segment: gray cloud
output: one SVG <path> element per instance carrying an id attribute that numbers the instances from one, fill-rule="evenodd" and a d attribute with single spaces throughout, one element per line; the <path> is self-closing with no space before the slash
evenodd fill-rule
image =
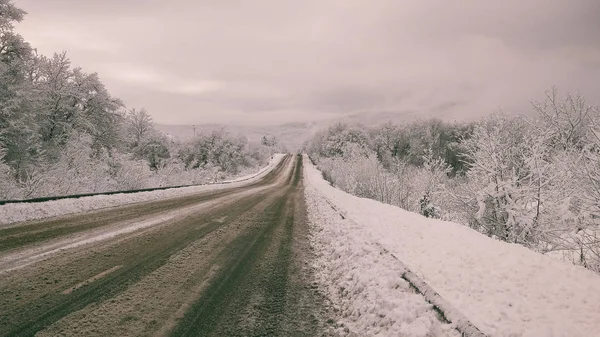
<path id="1" fill-rule="evenodd" d="M 492 112 L 501 106 L 507 109 L 527 109 L 528 100 L 542 96 L 544 91 L 554 84 L 566 91 L 582 91 L 592 101 L 600 103 L 600 3 L 596 0 L 509 0 L 505 1 L 389 0 L 316 0 L 294 1 L 270 0 L 253 1 L 231 0 L 216 1 L 100 0 L 21 0 L 16 3 L 30 13 L 17 29 L 43 53 L 68 50 L 73 62 L 88 71 L 97 71 L 112 93 L 133 106 L 144 106 L 162 123 L 236 122 L 243 123 L 273 123 L 324 118 L 342 113 L 350 114 L 360 111 L 413 111 L 450 118 L 467 118 Z"/>

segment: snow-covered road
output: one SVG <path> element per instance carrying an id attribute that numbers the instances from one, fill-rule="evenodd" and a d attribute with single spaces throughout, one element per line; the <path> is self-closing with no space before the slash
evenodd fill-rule
<path id="1" fill-rule="evenodd" d="M 428 284 L 483 332 L 489 336 L 555 337 L 600 336 L 600 276 L 581 267 L 562 262 L 529 250 L 521 246 L 497 241 L 459 224 L 435 220 L 369 199 L 355 197 L 332 187 L 322 179 L 320 172 L 305 158 L 305 177 L 307 206 L 314 233 L 313 243 L 322 256 L 317 262 L 322 283 L 328 289 L 328 296 L 338 311 L 342 323 L 359 335 L 386 335 L 437 336 L 449 333 L 447 325 L 436 323 L 425 301 L 405 291 L 407 286 L 399 276 L 398 267 L 377 248 L 390 252 Z M 345 221 L 327 204 L 330 203 L 351 221 Z"/>
<path id="2" fill-rule="evenodd" d="M 221 191 L 137 204 L 24 224 L 0 230 L 0 336 L 307 336 L 318 336 L 327 319 L 322 314 L 322 299 L 313 286 L 312 273 L 306 262 L 312 256 L 306 234 L 308 230 L 302 192 L 302 157 L 288 155 L 265 177 L 254 183 Z"/>

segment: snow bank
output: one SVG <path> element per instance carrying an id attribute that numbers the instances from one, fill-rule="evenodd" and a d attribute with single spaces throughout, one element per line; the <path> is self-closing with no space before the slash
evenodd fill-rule
<path id="1" fill-rule="evenodd" d="M 259 179 L 264 176 L 274 168 L 286 154 L 275 154 L 266 167 L 262 168 L 259 172 L 252 175 L 237 178 L 219 183 L 187 187 L 136 193 L 124 194 L 102 195 L 93 196 L 74 199 L 65 199 L 36 203 L 21 203 L 0 205 L 0 226 L 12 224 L 25 221 L 36 220 L 44 218 L 88 211 L 140 202 L 150 201 L 187 195 L 201 192 L 214 191 L 226 188 L 237 187 L 251 183 Z"/>
<path id="2" fill-rule="evenodd" d="M 346 335 L 369 336 L 377 335 L 390 336 L 432 337 L 437 336 L 460 336 L 452 325 L 440 321 L 431 304 L 427 303 L 423 297 L 415 292 L 402 277 L 403 267 L 391 255 L 383 253 L 381 248 L 371 240 L 365 229 L 348 220 L 343 220 L 312 187 L 306 187 L 305 196 L 311 228 L 310 243 L 318 255 L 313 267 L 316 271 L 317 280 L 337 314 L 337 325 L 328 332 L 332 335 Z"/>
<path id="3" fill-rule="evenodd" d="M 562 262 L 529 250 L 521 246 L 497 241 L 459 224 L 432 219 L 372 200 L 355 197 L 332 187 L 322 179 L 320 172 L 305 159 L 305 183 L 313 188 L 351 219 L 360 225 L 370 239 L 381 244 L 455 307 L 488 336 L 555 337 L 600 336 L 600 276 L 581 267 Z M 352 254 L 349 247 L 345 254 Z M 370 289 L 374 293 L 380 290 Z"/>

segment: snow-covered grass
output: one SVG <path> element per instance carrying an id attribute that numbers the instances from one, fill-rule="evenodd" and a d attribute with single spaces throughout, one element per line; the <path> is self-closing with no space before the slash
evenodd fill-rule
<path id="1" fill-rule="evenodd" d="M 309 192 L 312 188 L 358 225 L 356 229 L 346 226 L 346 230 L 355 232 L 354 236 L 364 241 L 344 245 L 344 238 L 331 237 L 331 244 L 343 245 L 336 254 L 350 256 L 344 260 L 350 264 L 343 270 L 350 271 L 360 269 L 363 264 L 356 256 L 358 250 L 364 250 L 368 241 L 379 243 L 434 289 L 486 334 L 492 337 L 499 336 L 545 337 L 554 336 L 595 336 L 600 330 L 600 276 L 584 268 L 550 258 L 519 245 L 497 241 L 459 224 L 432 219 L 372 200 L 356 197 L 334 188 L 322 179 L 321 173 L 306 159 L 305 164 L 305 181 Z M 382 291 L 375 283 L 362 282 L 362 298 L 374 297 Z M 367 279 L 369 271 L 363 270 L 363 279 Z M 386 301 L 394 301 L 391 294 L 385 297 Z M 375 274 L 379 281 L 388 277 Z M 336 260 L 333 255 L 329 257 L 333 264 Z M 338 235 L 333 231 L 327 235 Z"/>
<path id="2" fill-rule="evenodd" d="M 99 195 L 74 199 L 63 199 L 37 203 L 20 203 L 0 205 L 0 226 L 5 226 L 16 223 L 33 220 L 95 210 L 128 204 L 177 197 L 202 192 L 214 191 L 226 188 L 237 187 L 251 183 L 259 179 L 264 176 L 278 164 L 285 155 L 283 154 L 275 154 L 266 166 L 257 173 L 250 175 L 212 184 L 162 190 L 125 194 Z"/>
<path id="3" fill-rule="evenodd" d="M 455 336 L 459 335 L 452 325 L 441 322 L 431 304 L 427 303 L 424 298 L 413 290 L 408 282 L 402 279 L 403 267 L 390 255 L 384 252 L 370 237 L 369 233 L 362 227 L 340 217 L 312 187 L 308 186 L 305 190 L 305 196 L 311 228 L 310 242 L 317 253 L 317 258 L 313 266 L 316 271 L 316 277 L 333 307 L 337 323 L 329 333 L 333 335 L 369 336 L 377 335 L 388 336 L 432 337 L 437 336 Z"/>

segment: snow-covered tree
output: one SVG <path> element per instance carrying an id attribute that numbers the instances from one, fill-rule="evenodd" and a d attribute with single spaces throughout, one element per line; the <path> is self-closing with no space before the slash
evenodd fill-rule
<path id="1" fill-rule="evenodd" d="M 589 140 L 589 128 L 593 125 L 592 115 L 594 107 L 587 104 L 583 95 L 568 93 L 562 97 L 557 88 L 553 87 L 550 91 L 547 91 L 545 100 L 541 102 L 533 101 L 533 106 L 536 111 L 545 131 L 549 135 L 550 146 L 565 149 L 575 147 L 582 148 Z"/>
<path id="2" fill-rule="evenodd" d="M 349 149 L 354 152 L 359 151 L 366 155 L 367 153 L 371 152 L 368 135 L 364 128 L 358 125 L 350 125 L 342 123 L 338 123 L 330 127 L 325 131 L 317 133 L 309 148 L 310 154 L 322 157 L 348 157 L 353 154 L 346 153 Z"/>
<path id="3" fill-rule="evenodd" d="M 12 169 L 9 165 L 5 164 L 2 160 L 5 154 L 5 150 L 0 148 L 0 200 L 12 199 L 19 195 L 16 193 L 17 189 L 16 182 L 14 179 L 14 174 Z"/>
<path id="4" fill-rule="evenodd" d="M 438 198 L 443 190 L 443 184 L 451 170 L 451 169 L 443 159 L 435 156 L 431 147 L 426 149 L 423 158 L 423 169 L 420 175 L 420 181 L 422 196 L 419 202 L 421 213 L 427 217 L 439 218 L 441 215 L 441 210 L 437 204 Z"/>
<path id="5" fill-rule="evenodd" d="M 126 116 L 127 132 L 131 138 L 131 141 L 134 147 L 141 143 L 143 139 L 149 135 L 153 130 L 154 128 L 152 116 L 149 114 L 145 108 L 137 109 L 133 108 L 128 111 Z"/>
<path id="6" fill-rule="evenodd" d="M 497 237 L 506 241 L 514 242 L 527 222 L 526 215 L 523 211 L 527 203 L 526 196 L 527 192 L 523 189 L 523 182 L 528 174 L 525 162 L 528 155 L 528 151 L 526 123 L 520 118 L 513 118 L 505 115 L 495 114 L 485 120 L 477 126 L 473 135 L 465 144 L 468 150 L 468 157 L 473 164 L 468 173 L 468 178 L 478 186 L 476 198 L 479 208 L 475 218 L 481 228 L 486 234 Z"/>

